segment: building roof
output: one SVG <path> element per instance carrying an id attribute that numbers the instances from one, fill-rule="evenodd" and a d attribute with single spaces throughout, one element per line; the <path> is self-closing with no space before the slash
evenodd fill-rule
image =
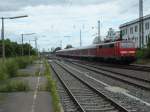
<path id="1" fill-rule="evenodd" d="M 139 22 L 139 19 L 139 18 L 126 23 L 120 25 L 120 28 L 126 27 L 137 23 Z M 150 14 L 145 16 L 142 18 L 145 20 L 150 19 Z"/>
<path id="2" fill-rule="evenodd" d="M 75 48 L 65 49 L 57 51 L 55 52 L 59 53 L 58 52 L 71 51 L 78 50 L 91 49 L 98 47 L 96 46 L 106 45 L 113 44 L 117 42 L 118 42 L 120 41 L 115 41 L 113 42 L 103 43 L 90 45 L 90 46 L 79 47 Z M 130 41 L 124 40 L 121 42 L 128 42 Z"/>
<path id="3" fill-rule="evenodd" d="M 89 48 L 93 49 L 91 48 L 96 48 L 96 45 L 91 45 L 89 46 L 79 47 L 75 48 L 65 49 L 57 51 L 57 52 L 66 51 L 70 51 L 77 50 L 78 48 L 78 50 L 91 49 Z"/>

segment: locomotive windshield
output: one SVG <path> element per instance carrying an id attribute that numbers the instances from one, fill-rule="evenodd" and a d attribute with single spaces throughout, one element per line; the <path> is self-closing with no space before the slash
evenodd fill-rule
<path id="1" fill-rule="evenodd" d="M 134 42 L 121 42 L 120 45 L 121 48 L 135 48 L 135 46 Z"/>

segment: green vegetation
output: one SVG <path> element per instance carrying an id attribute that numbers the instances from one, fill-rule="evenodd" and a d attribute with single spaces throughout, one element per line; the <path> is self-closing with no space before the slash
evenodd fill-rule
<path id="1" fill-rule="evenodd" d="M 7 73 L 9 77 L 15 77 L 17 73 L 18 69 L 18 65 L 16 61 L 13 59 L 7 59 L 7 61 L 5 61 L 6 73 Z"/>
<path id="2" fill-rule="evenodd" d="M 34 75 L 37 76 L 39 76 L 40 68 L 38 68 Z"/>
<path id="3" fill-rule="evenodd" d="M 18 42 L 13 42 L 8 39 L 7 39 L 3 42 L 5 42 L 5 51 L 6 57 L 10 57 L 21 56 L 22 55 L 21 52 L 22 45 L 17 43 Z M 30 44 L 25 43 L 24 45 L 23 43 L 24 50 L 24 54 L 25 56 L 29 55 L 29 46 L 30 48 L 30 52 L 31 50 L 30 54 L 32 55 L 36 55 L 36 50 L 34 49 L 33 48 Z M 2 49 L 1 51 L 2 45 L 2 40 L 0 40 L 0 56 L 2 56 Z"/>
<path id="4" fill-rule="evenodd" d="M 28 56 L 24 57 L 15 58 L 15 60 L 17 63 L 19 68 L 24 68 L 28 65 L 33 63 L 34 60 L 36 60 L 36 57 L 32 56 L 33 57 L 26 57 Z"/>
<path id="5" fill-rule="evenodd" d="M 33 57 L 17 57 L 15 58 L 9 58 L 4 61 L 5 62 L 0 61 L 0 66 L 1 64 L 0 69 L 0 80 L 4 80 L 10 78 L 18 76 L 17 75 L 18 69 L 23 68 L 24 68 L 28 65 L 33 63 L 33 61 L 37 58 Z"/>
<path id="6" fill-rule="evenodd" d="M 34 76 L 34 74 L 23 71 L 18 71 L 17 75 L 15 76 L 18 77 L 25 77 Z"/>
<path id="7" fill-rule="evenodd" d="M 28 91 L 29 90 L 29 86 L 27 82 L 20 81 L 16 80 L 6 80 L 8 81 L 3 81 L 5 82 L 1 83 L 0 89 L 0 92 L 11 92 L 24 91 Z"/>
<path id="8" fill-rule="evenodd" d="M 137 52 L 136 56 L 137 54 L 137 59 L 138 59 L 136 63 L 139 63 L 144 64 L 150 62 L 149 59 L 150 61 L 150 39 L 147 46 L 147 48 L 139 49 L 138 48 Z"/>
<path id="9" fill-rule="evenodd" d="M 61 111 L 60 104 L 59 96 L 57 92 L 57 89 L 56 82 L 52 79 L 50 66 L 49 65 L 47 61 L 45 61 L 45 73 L 44 73 L 48 80 L 47 85 L 47 90 L 50 91 L 52 96 L 53 100 L 54 111 L 56 112 L 60 112 Z"/>
<path id="10" fill-rule="evenodd" d="M 23 68 L 24 68 L 28 65 L 33 63 L 33 61 L 37 58 L 35 57 L 17 57 L 15 58 L 9 58 L 4 61 L 0 60 L 0 66 L 1 64 L 0 69 L 0 92 L 12 92 L 23 91 L 27 91 L 29 90 L 29 86 L 28 83 L 24 82 L 25 81 L 14 80 L 14 77 L 18 77 L 19 76 L 18 73 L 18 69 Z"/>

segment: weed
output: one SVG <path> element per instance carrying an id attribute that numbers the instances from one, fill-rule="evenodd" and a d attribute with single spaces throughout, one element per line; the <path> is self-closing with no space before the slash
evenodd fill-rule
<path id="1" fill-rule="evenodd" d="M 5 62 L 6 71 L 9 77 L 15 77 L 17 75 L 18 67 L 18 66 L 14 59 L 9 59 L 6 61 Z"/>
<path id="2" fill-rule="evenodd" d="M 0 85 L 0 92 L 13 92 L 24 91 L 28 91 L 29 90 L 29 86 L 27 82 L 20 81 L 16 80 L 6 80 L 8 81 L 2 82 L 4 83 Z"/>
<path id="3" fill-rule="evenodd" d="M 55 112 L 60 112 L 61 108 L 60 107 L 60 103 L 59 96 L 57 92 L 57 88 L 56 83 L 52 78 L 51 74 L 51 70 L 49 64 L 48 65 L 47 61 L 45 61 L 45 73 L 44 73 L 47 78 L 48 82 L 47 81 L 47 86 L 46 86 L 48 91 L 50 91 L 53 99 L 53 104 Z"/>

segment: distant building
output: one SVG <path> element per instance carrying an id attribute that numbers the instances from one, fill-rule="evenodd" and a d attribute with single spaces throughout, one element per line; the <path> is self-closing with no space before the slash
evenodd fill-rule
<path id="1" fill-rule="evenodd" d="M 131 40 L 135 42 L 136 43 L 136 47 L 140 48 L 138 47 L 140 47 L 139 40 L 140 42 L 139 35 L 139 19 L 138 19 L 131 21 L 124 24 L 120 25 L 120 30 L 122 33 L 122 39 Z M 144 47 L 147 45 L 148 41 L 150 38 L 150 15 L 146 15 L 148 16 L 144 16 L 143 21 L 144 36 L 143 43 L 144 43 Z"/>
<path id="2" fill-rule="evenodd" d="M 99 44 L 104 42 L 102 41 L 99 42 L 98 36 L 96 36 L 93 41 L 93 44 Z M 102 36 L 99 38 L 104 38 Z"/>
<path id="3" fill-rule="evenodd" d="M 107 34 L 106 39 L 107 40 L 113 41 L 120 38 L 120 32 L 119 31 L 115 31 L 113 28 L 109 28 L 109 30 Z"/>

